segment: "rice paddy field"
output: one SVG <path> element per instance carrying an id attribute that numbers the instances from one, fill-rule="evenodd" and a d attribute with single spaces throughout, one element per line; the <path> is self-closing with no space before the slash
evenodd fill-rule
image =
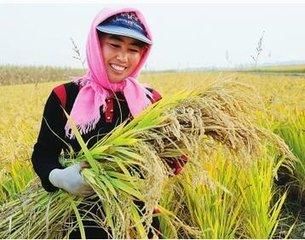
<path id="1" fill-rule="evenodd" d="M 305 238 L 305 83 L 304 66 L 287 68 L 276 67 L 257 71 L 191 72 L 165 72 L 143 73 L 140 80 L 158 90 L 164 98 L 164 102 L 125 129 L 118 129 L 112 138 L 107 139 L 89 153 L 84 150 L 84 154 L 78 160 L 98 156 L 110 156 L 107 149 L 112 146 L 111 156 L 115 156 L 118 160 L 139 161 L 139 166 L 153 169 L 139 185 L 129 185 L 129 189 L 116 185 L 105 198 L 109 200 L 104 210 L 111 216 L 107 221 L 117 238 L 125 237 L 146 238 L 145 229 L 141 224 L 150 219 L 151 215 L 146 215 L 147 219 L 142 221 L 133 208 L 128 209 L 132 216 L 126 216 L 121 206 L 120 197 L 131 204 L 129 196 L 149 202 L 147 209 L 153 209 L 152 203 L 159 206 L 159 218 L 163 237 L 170 238 Z M 33 171 L 30 159 L 40 126 L 44 104 L 53 87 L 61 83 L 68 82 L 71 76 L 82 74 L 82 70 L 4 66 L 0 68 L 0 210 L 0 238 L 61 238 L 67 236 L 53 231 L 52 224 L 58 229 L 68 220 L 63 210 L 77 205 L 81 199 L 75 199 L 62 192 L 52 195 L 43 191 Z M 157 156 L 176 156 L 182 153 L 189 155 L 189 161 L 179 175 L 170 177 L 158 162 Z M 99 194 L 98 183 L 93 179 L 94 169 L 83 174 Z M 148 144 L 146 149 L 133 144 L 138 139 Z M 117 213 L 109 211 L 114 208 L 125 217 L 111 218 Z M 152 183 L 148 181 L 154 181 L 155 188 L 137 187 Z M 177 119 L 180 125 L 174 121 L 162 121 L 168 116 Z M 149 157 L 154 164 L 142 162 L 144 156 Z M 31 201 L 34 196 L 40 207 L 36 209 Z M 168 105 L 171 109 L 168 115 L 163 114 Z M 117 230 L 116 221 L 120 223 L 121 228 Z M 164 141 L 165 132 L 167 138 L 172 141 Z M 46 202 L 43 209 L 41 199 Z M 120 142 L 124 142 L 124 153 L 122 147 Z M 120 166 L 121 171 L 124 172 L 125 167 Z M 155 150 L 151 151 L 150 146 L 154 146 Z M 128 177 L 128 184 L 133 182 Z M 125 226 L 125 221 L 132 224 Z M 147 125 L 141 129 L 142 123 Z M 120 177 L 111 172 L 112 176 Z"/>

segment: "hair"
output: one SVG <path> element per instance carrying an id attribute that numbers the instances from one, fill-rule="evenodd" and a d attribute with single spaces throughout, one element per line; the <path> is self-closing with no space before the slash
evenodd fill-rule
<path id="1" fill-rule="evenodd" d="M 148 48 L 148 44 L 137 39 L 132 38 L 135 40 L 135 45 L 136 45 L 141 48 L 145 49 Z M 99 39 L 101 39 L 101 37 L 106 35 L 107 34 L 111 36 L 119 36 L 126 37 L 121 35 L 110 34 L 102 32 L 101 32 L 97 30 Z"/>

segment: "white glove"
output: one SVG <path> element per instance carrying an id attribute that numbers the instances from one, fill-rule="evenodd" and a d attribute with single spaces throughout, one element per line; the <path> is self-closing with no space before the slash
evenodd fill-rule
<path id="1" fill-rule="evenodd" d="M 63 169 L 54 169 L 50 172 L 49 176 L 49 180 L 54 186 L 62 189 L 68 192 L 78 196 L 83 196 L 83 197 L 91 195 L 95 192 L 94 191 L 90 186 L 89 184 L 85 182 L 80 172 L 85 166 L 83 163 L 78 163 Z"/>

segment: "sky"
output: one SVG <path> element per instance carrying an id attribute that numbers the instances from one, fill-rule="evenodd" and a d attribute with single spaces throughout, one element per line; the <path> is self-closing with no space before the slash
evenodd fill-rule
<path id="1" fill-rule="evenodd" d="M 97 13 L 104 7 L 136 7 L 143 13 L 151 27 L 154 39 L 153 49 L 145 66 L 146 70 L 159 70 L 195 68 L 230 67 L 250 66 L 255 64 L 254 57 L 258 64 L 292 62 L 305 62 L 305 2 L 271 2 L 265 1 L 255 2 L 187 1 L 183 2 L 163 1 L 143 2 L 129 1 L 109 3 L 111 1 L 77 2 L 66 1 L 42 2 L 34 1 L 30 2 L 16 1 L 5 2 L 0 0 L 0 64 L 29 65 L 43 65 L 67 67 L 81 67 L 81 61 L 74 58 L 73 45 L 70 38 L 76 43 L 84 59 L 86 39 L 91 22 Z M 261 37 L 262 39 L 262 48 L 258 57 L 256 48 Z"/>

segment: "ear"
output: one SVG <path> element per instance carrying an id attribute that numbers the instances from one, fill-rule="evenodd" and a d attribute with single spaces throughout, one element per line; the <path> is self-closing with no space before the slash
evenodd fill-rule
<path id="1" fill-rule="evenodd" d="M 148 50 L 149 46 L 146 44 L 142 47 L 141 52 L 141 58 L 145 55 Z"/>

